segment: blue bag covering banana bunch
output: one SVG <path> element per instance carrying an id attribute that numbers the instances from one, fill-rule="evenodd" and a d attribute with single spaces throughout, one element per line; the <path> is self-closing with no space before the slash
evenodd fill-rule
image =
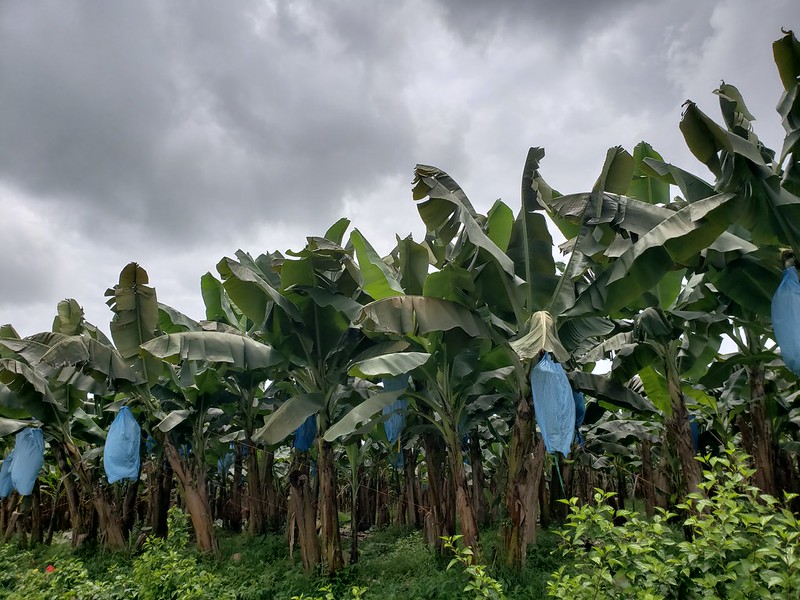
<path id="1" fill-rule="evenodd" d="M 576 405 L 572 390 L 563 368 L 560 364 L 553 361 L 549 353 L 545 353 L 540 362 L 531 369 L 530 380 L 536 418 L 548 453 L 561 452 L 565 457 L 569 454 L 571 445 L 574 438 L 576 423 Z"/>
<path id="2" fill-rule="evenodd" d="M 140 458 L 141 429 L 128 407 L 122 407 L 112 423 L 108 433 L 104 450 L 104 467 L 109 483 L 125 479 L 133 481 L 139 479 Z"/>

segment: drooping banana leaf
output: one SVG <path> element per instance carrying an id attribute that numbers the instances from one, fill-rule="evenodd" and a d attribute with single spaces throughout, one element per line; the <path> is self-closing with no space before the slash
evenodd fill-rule
<path id="1" fill-rule="evenodd" d="M 648 172 L 653 177 L 659 178 L 666 183 L 677 186 L 680 190 L 685 200 L 690 203 L 713 195 L 715 193 L 714 186 L 693 174 L 673 165 L 654 158 L 643 158 L 642 168 Z"/>
<path id="2" fill-rule="evenodd" d="M 25 428 L 34 425 L 34 422 L 0 417 L 0 438 L 3 438 L 12 435 Z"/>
<path id="3" fill-rule="evenodd" d="M 159 313 L 159 330 L 165 333 L 177 333 L 183 331 L 195 331 L 200 329 L 200 325 L 198 322 L 177 310 L 165 304 L 158 303 Z"/>
<path id="4" fill-rule="evenodd" d="M 185 361 L 200 361 L 214 363 L 223 363 L 236 370 L 243 371 L 266 369 L 280 364 L 283 360 L 280 354 L 269 346 L 245 336 L 229 333 L 206 331 L 193 331 L 166 335 L 158 337 L 142 345 L 142 350 L 155 357 L 175 364 Z"/>
<path id="5" fill-rule="evenodd" d="M 410 372 L 426 363 L 431 358 L 430 354 L 423 352 L 398 352 L 390 354 L 369 358 L 352 364 L 347 371 L 349 375 L 365 379 L 377 377 L 395 377 Z"/>
<path id="6" fill-rule="evenodd" d="M 355 431 L 362 424 L 369 421 L 376 416 L 382 416 L 382 409 L 398 400 L 398 398 L 404 394 L 405 390 L 399 390 L 374 394 L 353 408 L 343 417 L 326 431 L 324 438 L 326 441 L 331 442 L 341 437 L 349 435 Z"/>
<path id="7" fill-rule="evenodd" d="M 49 422 L 54 416 L 54 411 L 64 412 L 64 407 L 60 406 L 52 393 L 46 380 L 31 367 L 19 361 L 12 359 L 0 359 L 0 390 L 4 390 L 0 396 L 0 414 L 10 418 L 22 418 L 26 416 L 31 416 L 43 422 Z"/>
<path id="8" fill-rule="evenodd" d="M 261 441 L 268 445 L 279 443 L 291 434 L 310 416 L 318 413 L 325 406 L 325 396 L 321 393 L 306 393 L 293 396 L 281 404 L 267 419 L 264 426 L 256 431 L 253 435 L 254 441 Z"/>
<path id="9" fill-rule="evenodd" d="M 653 365 L 644 368 L 638 373 L 648 398 L 661 412 L 668 416 L 672 413 L 670 395 L 667 386 L 666 378 L 661 374 L 657 372 Z"/>
<path id="10" fill-rule="evenodd" d="M 700 254 L 719 237 L 736 217 L 738 207 L 736 194 L 726 193 L 697 201 L 674 213 L 642 237 L 582 294 L 582 300 L 567 314 L 574 316 L 601 309 L 608 314 L 614 315 L 658 284 L 662 277 L 672 269 L 695 265 Z M 595 306 L 598 296 L 604 300 L 601 306 Z"/>
<path id="11" fill-rule="evenodd" d="M 477 218 L 477 214 L 461 188 L 448 174 L 438 168 L 424 165 L 416 165 L 413 195 L 414 200 L 419 201 L 418 209 L 428 231 L 435 233 L 440 243 L 446 245 L 452 241 L 459 229 L 463 226 L 467 237 L 472 244 L 489 254 L 509 275 L 514 276 L 514 265 L 510 258 L 487 236 Z"/>
<path id="12" fill-rule="evenodd" d="M 271 285 L 257 272 L 230 258 L 223 258 L 217 265 L 217 269 L 223 280 L 223 286 L 232 301 L 243 313 L 259 327 L 264 324 L 273 304 L 278 305 L 289 318 L 296 322 L 302 322 L 302 317 L 296 306 Z"/>
<path id="13" fill-rule="evenodd" d="M 650 400 L 607 376 L 577 371 L 569 371 L 567 375 L 574 390 L 579 391 L 603 401 L 616 407 L 632 411 L 638 414 L 651 414 L 657 412 L 656 408 Z"/>
<path id="14" fill-rule="evenodd" d="M 365 306 L 356 324 L 374 331 L 379 331 L 401 335 L 422 335 L 435 331 L 445 331 L 458 327 L 472 337 L 489 337 L 486 327 L 474 313 L 462 305 L 450 301 L 419 296 L 402 296 L 389 298 L 373 302 Z"/>
<path id="15" fill-rule="evenodd" d="M 19 340 L 0 340 L 0 345 L 12 349 L 33 366 L 42 365 L 48 367 L 48 376 L 65 383 L 69 381 L 76 385 L 74 378 L 91 375 L 99 381 L 104 381 L 113 388 L 128 383 L 134 385 L 144 382 L 140 376 L 120 355 L 114 348 L 92 338 L 80 335 L 66 335 L 59 333 L 41 333 Z M 85 391 L 97 392 L 84 386 L 78 386 Z M 59 368 L 64 372 L 58 373 Z"/>

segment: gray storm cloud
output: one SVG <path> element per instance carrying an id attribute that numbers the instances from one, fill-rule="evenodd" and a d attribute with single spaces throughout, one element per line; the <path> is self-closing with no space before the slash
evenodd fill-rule
<path id="1" fill-rule="evenodd" d="M 580 191 L 592 185 L 608 146 L 650 141 L 668 160 L 708 177 L 685 149 L 677 127 L 682 102 L 690 96 L 715 118 L 718 113 L 712 91 L 722 77 L 742 89 L 763 139 L 778 145 L 781 127 L 773 111 L 780 92 L 770 56 L 770 43 L 799 16 L 792 0 L 776 0 L 756 5 L 746 0 L 650 2 L 503 2 L 412 0 L 408 2 L 203 2 L 123 1 L 106 3 L 8 0 L 0 4 L 0 254 L 0 323 L 12 322 L 25 334 L 48 328 L 58 299 L 76 297 L 92 320 L 103 325 L 111 318 L 102 296 L 128 261 L 137 260 L 147 268 L 162 300 L 196 317 L 203 315 L 197 280 L 240 246 L 254 253 L 300 246 L 306 235 L 320 234 L 338 217 L 347 216 L 384 252 L 395 237 L 422 230 L 408 191 L 414 163 L 436 164 L 456 177 L 479 210 L 485 211 L 497 197 L 517 206 L 520 171 L 528 146 L 541 145 L 548 150 L 542 173 L 560 191 Z"/>

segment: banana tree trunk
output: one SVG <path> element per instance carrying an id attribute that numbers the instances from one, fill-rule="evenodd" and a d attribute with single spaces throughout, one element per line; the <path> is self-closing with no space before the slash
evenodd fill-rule
<path id="1" fill-rule="evenodd" d="M 237 443 L 234 448 L 233 479 L 230 490 L 229 499 L 225 509 L 226 515 L 226 520 L 229 530 L 237 533 L 241 532 L 242 525 L 243 503 L 241 484 L 243 468 L 242 453 L 241 446 Z M 223 472 L 223 477 L 227 476 Z"/>
<path id="2" fill-rule="evenodd" d="M 487 515 L 485 491 L 485 476 L 483 466 L 483 459 L 477 427 L 470 436 L 470 461 L 472 472 L 472 480 L 473 484 L 472 489 L 473 509 L 476 521 L 481 526 L 486 524 Z"/>
<path id="3" fill-rule="evenodd" d="M 261 497 L 264 504 L 264 511 L 267 531 L 278 532 L 281 530 L 281 513 L 279 504 L 278 493 L 275 486 L 274 469 L 274 452 L 266 450 L 263 455 L 261 478 Z"/>
<path id="4" fill-rule="evenodd" d="M 140 479 L 128 483 L 125 492 L 123 504 L 122 521 L 123 534 L 128 537 L 135 523 L 137 514 L 136 509 Z"/>
<path id="5" fill-rule="evenodd" d="M 68 462 L 62 445 L 51 441 L 51 447 L 55 456 L 58 467 L 61 473 L 68 504 L 72 534 L 71 543 L 73 547 L 77 547 L 87 529 L 86 525 L 82 519 L 82 514 L 80 508 L 80 500 L 73 476 L 73 471 Z"/>
<path id="6" fill-rule="evenodd" d="M 186 507 L 192 521 L 198 547 L 201 552 L 218 556 L 219 551 L 216 537 L 213 528 L 210 504 L 203 470 L 198 468 L 194 478 L 192 478 L 190 469 L 184 465 L 177 450 L 166 433 L 161 437 L 165 454 L 179 482 Z"/>
<path id="7" fill-rule="evenodd" d="M 245 444 L 248 449 L 247 462 L 248 467 L 247 480 L 249 501 L 248 503 L 249 509 L 248 532 L 250 536 L 262 535 L 266 533 L 266 529 L 264 503 L 262 492 L 262 487 L 258 457 L 258 450 L 248 437 Z"/>
<path id="8" fill-rule="evenodd" d="M 546 479 L 540 482 L 539 491 L 539 500 L 538 504 L 539 508 L 539 520 L 540 526 L 544 529 L 549 528 L 551 522 L 550 507 L 550 489 L 553 482 L 548 482 Z"/>
<path id="9" fill-rule="evenodd" d="M 150 476 L 150 491 L 149 522 L 154 535 L 161 538 L 166 538 L 168 534 L 168 512 L 173 484 L 173 472 L 169 462 L 164 460 L 163 456 L 157 456 L 153 461 Z"/>
<path id="10" fill-rule="evenodd" d="M 290 496 L 290 510 L 293 514 L 293 522 L 290 518 L 290 550 L 293 545 L 292 540 L 295 524 L 298 531 L 298 539 L 301 551 L 303 565 L 306 572 L 310 572 L 320 563 L 321 555 L 316 529 L 316 519 L 312 496 L 307 469 L 307 464 L 302 464 L 296 458 L 289 473 Z"/>
<path id="11" fill-rule="evenodd" d="M 358 468 L 355 473 L 351 473 L 351 495 L 350 499 L 351 531 L 351 540 L 349 562 L 352 565 L 358 563 L 358 542 L 359 520 L 358 508 L 359 500 L 359 483 Z"/>
<path id="12" fill-rule="evenodd" d="M 550 492 L 549 498 L 550 502 L 549 511 L 550 518 L 560 523 L 565 521 L 569 511 L 567 505 L 558 501 L 570 498 L 570 490 L 571 472 L 570 465 L 565 461 L 563 456 L 558 453 L 554 455 L 556 459 L 551 469 Z"/>
<path id="13" fill-rule="evenodd" d="M 645 511 L 646 516 L 651 517 L 655 514 L 655 486 L 652 459 L 652 445 L 649 439 L 643 439 L 641 443 L 641 459 L 642 463 L 641 472 L 641 488 Z"/>
<path id="14" fill-rule="evenodd" d="M 384 528 L 390 525 L 391 516 L 390 509 L 390 503 L 389 482 L 387 477 L 382 473 L 375 478 L 377 491 L 376 498 L 376 523 L 379 528 Z"/>
<path id="15" fill-rule="evenodd" d="M 669 441 L 677 453 L 686 490 L 690 493 L 697 491 L 702 475 L 700 464 L 696 461 L 690 424 L 684 396 L 681 390 L 681 383 L 677 368 L 677 341 L 673 341 L 668 345 L 664 356 L 667 376 L 667 383 L 671 407 L 671 415 L 667 418 L 665 423 Z"/>
<path id="16" fill-rule="evenodd" d="M 77 448 L 70 443 L 64 443 L 63 450 L 68 457 L 79 480 L 92 501 L 97 516 L 105 547 L 112 551 L 124 551 L 127 547 L 125 538 L 122 528 L 122 521 L 118 514 L 115 506 L 109 502 L 101 485 L 93 479 L 92 475 L 82 461 L 80 453 Z"/>
<path id="17" fill-rule="evenodd" d="M 407 516 L 407 524 L 417 529 L 420 524 L 419 508 L 420 500 L 417 491 L 416 464 L 416 450 L 404 449 L 403 452 L 404 463 L 403 467 L 404 471 L 404 483 L 405 505 Z"/>
<path id="18" fill-rule="evenodd" d="M 520 571 L 526 562 L 527 546 L 525 532 L 528 521 L 534 516 L 529 513 L 529 504 L 525 501 L 528 491 L 529 482 L 526 466 L 526 458 L 532 448 L 532 435 L 533 413 L 530 401 L 521 395 L 517 404 L 516 415 L 509 449 L 507 454 L 508 474 L 504 501 L 506 516 L 506 524 L 502 530 L 506 565 Z"/>
<path id="19" fill-rule="evenodd" d="M 122 551 L 127 548 L 126 541 L 122 528 L 122 522 L 117 513 L 115 506 L 109 503 L 101 486 L 97 482 L 93 486 L 93 493 L 92 497 L 94 506 L 97 514 L 105 546 L 110 550 L 115 551 Z"/>
<path id="20" fill-rule="evenodd" d="M 534 449 L 532 453 L 528 454 L 526 461 L 526 469 L 529 482 L 524 501 L 526 506 L 526 518 L 524 524 L 524 540 L 526 545 L 535 544 L 537 540 L 538 527 L 537 526 L 537 520 L 539 509 L 539 489 L 542 484 L 546 454 L 546 450 L 543 439 L 538 439 L 538 442 L 534 441 Z"/>
<path id="21" fill-rule="evenodd" d="M 339 527 L 337 486 L 336 475 L 332 445 L 320 435 L 318 439 L 319 454 L 318 459 L 318 467 L 320 491 L 319 496 L 319 507 L 322 530 L 322 540 L 324 556 L 328 574 L 332 574 L 340 570 L 344 566 L 341 537 Z"/>
<path id="22" fill-rule="evenodd" d="M 37 478 L 32 496 L 31 510 L 30 514 L 31 522 L 31 535 L 30 540 L 32 544 L 38 544 L 42 542 L 43 538 L 42 516 L 41 503 L 41 490 L 39 481 Z"/>
<path id="23" fill-rule="evenodd" d="M 455 432 L 451 432 L 448 441 L 448 456 L 450 469 L 456 497 L 456 509 L 461 529 L 462 538 L 465 545 L 471 547 L 477 556 L 478 550 L 478 530 L 472 500 L 470 496 L 467 484 L 460 442 Z"/>
<path id="24" fill-rule="evenodd" d="M 756 468 L 755 479 L 756 485 L 765 493 L 776 496 L 777 492 L 774 467 L 775 463 L 775 448 L 773 442 L 771 422 L 766 412 L 765 373 L 763 365 L 757 364 L 748 369 L 751 398 L 751 418 L 752 446 L 748 449 L 753 456 Z"/>
<path id="25" fill-rule="evenodd" d="M 682 392 L 673 382 L 669 381 L 668 386 L 670 394 L 672 413 L 665 421 L 669 441 L 677 453 L 681 468 L 685 487 L 689 493 L 696 492 L 702 475 L 700 465 L 695 458 L 688 413 Z"/>
<path id="26" fill-rule="evenodd" d="M 445 463 L 445 453 L 440 436 L 425 432 L 423 439 L 425 450 L 425 458 L 428 475 L 428 513 L 426 517 L 426 530 L 428 543 L 440 552 L 444 549 L 441 537 L 452 536 L 455 532 L 455 527 L 451 525 L 448 513 L 449 498 L 446 492 L 447 483 L 442 467 Z"/>

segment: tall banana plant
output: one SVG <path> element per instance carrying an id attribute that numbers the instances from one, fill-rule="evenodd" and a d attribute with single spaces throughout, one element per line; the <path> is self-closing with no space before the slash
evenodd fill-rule
<path id="1" fill-rule="evenodd" d="M 139 405 L 147 420 L 144 426 L 160 443 L 167 459 L 178 479 L 195 532 L 199 550 L 208 553 L 216 553 L 217 547 L 211 524 L 210 511 L 195 483 L 191 472 L 181 460 L 179 451 L 169 434 L 169 425 L 172 420 L 179 419 L 181 414 L 174 411 L 168 412 L 168 406 L 163 406 L 155 392 L 163 392 L 167 399 L 175 396 L 168 391 L 174 376 L 159 358 L 142 351 L 141 347 L 161 334 L 162 323 L 155 287 L 150 286 L 147 272 L 138 263 L 130 263 L 122 269 L 118 283 L 106 291 L 107 303 L 114 314 L 110 327 L 112 337 L 121 356 L 140 378 L 139 384 L 131 388 L 129 395 L 132 402 Z M 162 322 L 171 328 L 175 324 L 175 320 L 166 319 Z M 179 316 L 176 320 L 185 321 L 185 317 Z"/>
<path id="2" fill-rule="evenodd" d="M 75 476 L 86 498 L 91 498 L 101 527 L 103 543 L 111 550 L 124 550 L 127 546 L 117 508 L 108 501 L 99 476 L 82 455 L 81 449 L 88 442 L 92 444 L 103 443 L 105 435 L 96 423 L 96 415 L 89 414 L 89 405 L 100 403 L 100 411 L 117 392 L 123 392 L 141 383 L 140 375 L 130 368 L 102 333 L 84 320 L 82 308 L 73 300 L 64 300 L 59 305 L 52 332 L 37 334 L 23 339 L 13 336 L 0 338 L 0 344 L 5 350 L 0 361 L 0 380 L 5 388 L 0 391 L 0 415 L 30 418 L 29 423 L 40 426 L 49 440 L 64 479 L 73 531 L 73 544 L 78 542 L 85 527 L 81 520 L 80 495 L 74 484 Z M 77 436 L 82 431 L 83 441 Z M 89 402 L 89 393 L 95 398 Z"/>
<path id="3" fill-rule="evenodd" d="M 253 393 L 259 383 L 267 380 L 271 370 L 283 360 L 272 348 L 238 333 L 211 331 L 190 331 L 159 336 L 141 345 L 144 355 L 155 357 L 172 365 L 173 381 L 181 397 L 174 407 L 157 426 L 167 440 L 183 426 L 192 445 L 192 452 L 181 455 L 176 451 L 177 439 L 171 439 L 171 444 L 167 446 L 167 456 L 180 481 L 188 505 L 204 517 L 200 530 L 195 526 L 198 540 L 202 539 L 201 548 L 216 553 L 218 549 L 211 517 L 211 511 L 205 474 L 206 468 L 205 451 L 212 433 L 219 437 L 221 432 L 210 423 L 218 415 L 225 414 L 221 407 L 229 405 L 236 396 L 244 396 L 243 402 L 252 405 L 255 399 Z M 243 387 L 239 384 L 245 380 L 250 384 Z"/>
<path id="4" fill-rule="evenodd" d="M 563 362 L 570 361 L 570 352 L 596 338 L 605 336 L 615 329 L 604 313 L 578 316 L 568 320 L 562 318 L 562 313 L 573 304 L 588 265 L 581 252 L 575 252 L 564 273 L 558 277 L 552 253 L 552 241 L 542 211 L 546 200 L 559 197 L 537 173 L 542 149 L 532 148 L 527 158 L 523 175 L 521 210 L 516 218 L 505 204 L 497 202 L 485 217 L 476 212 L 457 183 L 441 170 L 425 166 L 417 166 L 414 196 L 428 233 L 427 242 L 438 270 L 426 279 L 425 293 L 463 303 L 482 314 L 495 333 L 495 342 L 515 351 L 524 362 L 517 361 L 511 377 L 516 394 L 516 418 L 508 452 L 509 474 L 505 502 L 509 525 L 505 530 L 506 560 L 511 566 L 521 567 L 525 559 L 527 542 L 535 536 L 535 503 L 531 491 L 540 477 L 543 461 L 533 460 L 533 414 L 525 372 L 526 366 L 547 351 Z M 620 166 L 614 164 L 612 154 L 596 187 L 597 194 L 618 184 Z"/>
<path id="5" fill-rule="evenodd" d="M 342 243 L 349 222 L 341 219 L 322 237 L 309 238 L 304 250 L 283 255 L 262 255 L 255 259 L 242 252 L 237 253 L 237 260 L 225 257 L 218 265 L 224 287 L 232 302 L 252 324 L 253 335 L 276 350 L 286 360 L 285 376 L 291 384 L 292 393 L 254 434 L 254 440 L 269 444 L 281 442 L 311 415 L 316 415 L 318 435 L 318 469 L 320 485 L 319 508 L 322 527 L 322 544 L 326 566 L 332 574 L 344 565 L 339 527 L 337 485 L 332 442 L 325 434 L 346 413 L 363 402 L 363 396 L 353 386 L 347 370 L 353 357 L 367 351 L 373 344 L 353 323 L 363 304 L 375 295 L 393 292 L 381 288 L 381 266 L 363 237 L 355 230 L 351 235 L 351 244 L 343 248 Z M 397 397 L 390 395 L 377 402 L 377 411 Z M 395 350 L 389 346 L 375 349 L 375 354 Z M 356 251 L 365 257 L 358 265 L 354 259 Z"/>
<path id="6" fill-rule="evenodd" d="M 274 448 L 257 444 L 253 438 L 255 432 L 263 423 L 263 416 L 269 411 L 269 405 L 264 397 L 267 384 L 266 375 L 270 380 L 281 381 L 286 372 L 275 367 L 255 373 L 247 372 L 227 371 L 225 375 L 226 386 L 232 394 L 233 404 L 225 409 L 231 418 L 230 430 L 220 440 L 247 448 L 247 473 L 248 531 L 251 536 L 261 535 L 278 530 L 280 523 L 277 494 L 273 473 Z M 204 330 L 214 331 L 218 330 L 258 338 L 258 332 L 252 329 L 253 323 L 246 318 L 231 301 L 221 282 L 208 272 L 201 279 L 201 288 L 208 321 L 201 325 Z"/>
<path id="7" fill-rule="evenodd" d="M 371 360 L 355 363 L 353 370 L 384 378 L 408 372 L 420 388 L 406 392 L 415 402 L 418 416 L 424 419 L 444 440 L 447 451 L 447 459 L 456 494 L 456 508 L 465 544 L 477 549 L 478 535 L 477 521 L 465 474 L 461 442 L 471 403 L 481 397 L 486 398 L 484 385 L 493 379 L 506 379 L 514 370 L 509 354 L 493 345 L 491 331 L 476 313 L 455 302 L 424 296 L 401 296 L 376 301 L 365 306 L 359 323 L 366 330 L 408 342 L 411 346 L 410 352 L 395 354 L 379 361 Z M 414 369 L 400 363 L 401 358 L 420 356 L 424 362 Z"/>
<path id="8" fill-rule="evenodd" d="M 765 390 L 765 361 L 758 359 L 764 355 L 766 334 L 762 325 L 768 320 L 770 299 L 779 281 L 780 249 L 789 247 L 796 254 L 800 248 L 800 229 L 797 224 L 800 217 L 800 117 L 800 57 L 800 44 L 792 32 L 788 31 L 773 44 L 773 54 L 784 90 L 777 107 L 786 133 L 782 149 L 777 153 L 765 146 L 752 129 L 753 118 L 736 86 L 724 83 L 716 90 L 725 126 L 716 123 L 691 102 L 687 102 L 680 126 L 688 147 L 698 160 L 704 163 L 715 177 L 714 188 L 720 192 L 736 195 L 740 209 L 735 221 L 737 226 L 759 250 L 734 261 L 711 265 L 709 280 L 732 301 L 728 311 L 734 324 L 730 334 L 740 347 L 743 355 L 753 359 L 747 361 L 750 392 L 749 420 L 739 419 L 739 424 L 747 449 L 754 457 L 757 468 L 757 482 L 766 492 L 775 493 L 775 452 L 777 440 L 768 416 L 770 400 Z"/>
<path id="9" fill-rule="evenodd" d="M 572 253 L 565 277 L 576 263 L 581 265 L 581 276 L 563 286 L 554 302 L 566 322 L 596 312 L 629 321 L 645 309 L 654 307 L 669 308 L 676 298 L 684 278 L 708 268 L 709 262 L 734 260 L 757 249 L 752 243 L 728 231 L 740 210 L 740 197 L 730 192 L 717 193 L 694 177 L 661 162 L 660 156 L 644 144 L 640 144 L 632 156 L 620 148 L 610 149 L 604 170 L 606 184 L 590 193 L 567 196 L 541 196 L 542 203 L 556 220 L 580 227 L 578 234 L 567 242 Z M 672 341 L 661 354 L 662 371 L 670 382 L 671 411 L 666 423 L 673 445 L 677 448 L 687 489 L 694 489 L 699 481 L 700 472 L 694 459 L 684 397 L 677 373 L 677 342 Z M 685 196 L 684 200 L 662 207 L 671 183 L 678 185 Z M 611 351 L 619 350 L 631 333 L 618 330 L 604 347 Z"/>

